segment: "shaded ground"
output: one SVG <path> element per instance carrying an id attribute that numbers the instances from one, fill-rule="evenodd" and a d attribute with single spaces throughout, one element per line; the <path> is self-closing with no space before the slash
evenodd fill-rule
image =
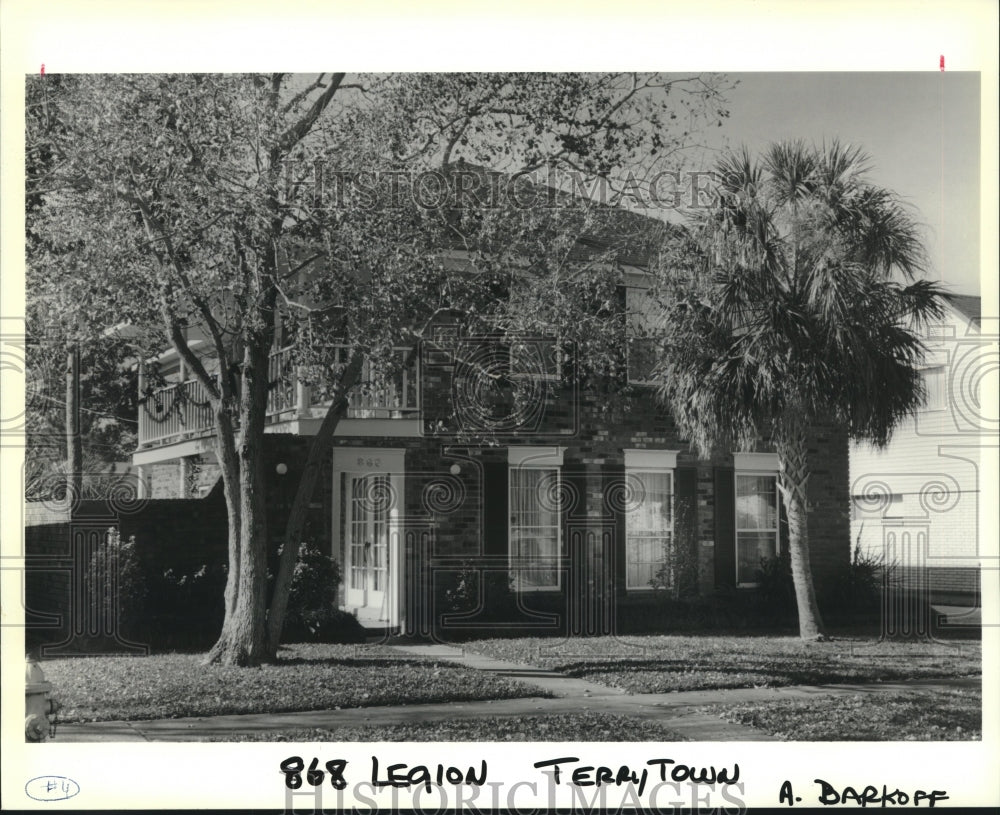
<path id="1" fill-rule="evenodd" d="M 54 684 L 56 699 L 63 705 L 58 718 L 63 722 L 135 720 L 230 714 L 289 711 L 489 699 L 500 699 L 547 695 L 518 681 L 472 670 L 450 662 L 403 658 L 392 652 L 349 645 L 300 645 L 283 647 L 278 663 L 253 669 L 201 665 L 202 654 L 168 654 L 143 657 L 89 657 L 44 661 L 45 677 Z"/>
<path id="2" fill-rule="evenodd" d="M 862 741 L 933 741 L 976 740 L 982 738 L 982 695 L 979 689 L 956 688 L 950 689 L 876 693 L 798 700 L 788 700 L 702 707 L 701 711 L 720 716 L 727 721 L 763 730 L 784 740 L 803 741 L 851 740 Z"/>
<path id="3" fill-rule="evenodd" d="M 919 642 L 881 642 L 868 638 L 847 638 L 826 642 L 805 642 L 794 636 L 742 636 L 697 636 L 604 637 L 567 640 L 544 638 L 490 639 L 464 643 L 465 649 L 499 659 L 531 664 L 569 677 L 581 678 L 632 693 L 650 693 L 719 688 L 771 687 L 971 676 L 981 673 L 981 645 L 976 642 L 947 643 Z"/>

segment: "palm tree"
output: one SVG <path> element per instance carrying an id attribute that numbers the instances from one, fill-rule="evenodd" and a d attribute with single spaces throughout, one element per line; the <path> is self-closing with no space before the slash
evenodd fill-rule
<path id="1" fill-rule="evenodd" d="M 722 445 L 747 451 L 763 439 L 773 443 L 779 459 L 778 487 L 787 513 L 790 557 L 802 638 L 823 638 L 823 630 L 810 568 L 806 492 L 811 467 L 807 458 L 807 431 L 812 424 L 833 423 L 847 429 L 852 438 L 885 446 L 895 426 L 921 403 L 924 391 L 916 366 L 924 349 L 917 334 L 928 319 L 940 316 L 942 290 L 935 284 L 917 277 L 925 265 L 919 225 L 896 195 L 866 181 L 868 159 L 861 151 L 835 143 L 814 148 L 797 142 L 772 144 L 756 162 L 745 149 L 719 162 L 720 201 L 694 222 L 695 271 L 689 280 L 676 281 L 664 299 L 663 342 L 659 395 L 668 404 L 679 426 L 705 456 Z"/>

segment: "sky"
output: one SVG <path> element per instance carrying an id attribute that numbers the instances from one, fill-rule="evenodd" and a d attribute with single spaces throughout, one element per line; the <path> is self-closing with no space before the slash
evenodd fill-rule
<path id="1" fill-rule="evenodd" d="M 914 207 L 919 221 L 926 225 L 930 267 L 927 276 L 944 282 L 956 293 L 980 294 L 980 75 L 971 72 L 927 71 L 923 72 L 838 73 L 816 72 L 774 73 L 732 73 L 727 76 L 740 82 L 729 95 L 730 116 L 723 126 L 708 133 L 710 147 L 747 145 L 754 152 L 775 140 L 798 139 L 819 143 L 834 138 L 863 148 L 871 158 L 870 180 L 894 191 Z"/>

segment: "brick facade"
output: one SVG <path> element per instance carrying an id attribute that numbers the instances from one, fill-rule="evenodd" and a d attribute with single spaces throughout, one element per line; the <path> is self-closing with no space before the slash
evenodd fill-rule
<path id="1" fill-rule="evenodd" d="M 733 536 L 718 527 L 719 511 L 733 512 L 733 495 L 727 494 L 724 508 L 717 505 L 717 484 L 734 479 L 733 456 L 723 452 L 709 460 L 699 459 L 682 439 L 665 410 L 646 392 L 612 403 L 573 394 L 549 392 L 539 424 L 529 433 L 484 435 L 485 443 L 470 433 L 438 438 L 337 440 L 338 447 L 405 447 L 406 488 L 400 524 L 404 527 L 406 572 L 404 606 L 427 624 L 428 615 L 440 622 L 438 611 L 427 612 L 427 605 L 440 604 L 441 587 L 464 567 L 475 567 L 481 576 L 506 570 L 508 540 L 506 490 L 508 451 L 519 447 L 562 448 L 562 514 L 563 578 L 561 591 L 523 593 L 518 599 L 522 625 L 527 626 L 533 615 L 562 618 L 559 625 L 574 627 L 584 633 L 605 630 L 625 605 L 648 602 L 655 592 L 625 588 L 625 519 L 616 497 L 626 488 L 625 449 L 676 451 L 675 501 L 684 490 L 692 510 L 687 530 L 675 529 L 675 546 L 686 546 L 693 564 L 693 591 L 703 596 L 735 590 L 735 566 L 720 569 L 718 553 L 728 551 L 729 563 L 733 563 Z M 846 432 L 820 428 L 812 433 L 809 454 L 814 466 L 809 486 L 810 511 L 808 520 L 813 570 L 818 587 L 849 563 L 849 494 Z M 452 389 L 446 373 L 436 372 L 435 393 L 447 393 Z M 341 525 L 333 551 L 343 562 L 345 531 Z"/>
<path id="2" fill-rule="evenodd" d="M 327 460 L 310 506 L 305 536 L 330 553 L 342 566 L 341 596 L 345 606 L 349 574 L 346 474 L 334 469 L 334 460 L 349 461 L 346 450 L 402 450 L 402 494 L 392 495 L 397 575 L 400 590 L 395 620 L 419 635 L 471 626 L 488 618 L 493 605 L 505 606 L 506 624 L 523 631 L 611 632 L 627 608 L 651 603 L 663 590 L 626 586 L 626 513 L 636 505 L 626 469 L 626 451 L 670 451 L 677 459 L 671 474 L 675 516 L 673 545 L 683 556 L 685 576 L 675 576 L 676 590 L 691 598 L 753 591 L 736 587 L 734 455 L 727 452 L 701 460 L 681 437 L 669 416 L 648 389 L 636 388 L 627 396 L 559 389 L 551 379 L 535 395 L 538 408 L 521 427 L 505 427 L 501 402 L 499 415 L 461 401 L 453 367 L 438 365 L 425 370 L 421 435 L 334 438 L 335 456 Z M 143 466 L 148 491 L 139 508 L 114 518 L 124 538 L 132 535 L 159 567 L 191 572 L 204 563 L 226 561 L 226 518 L 218 467 L 208 454 Z M 557 501 L 560 521 L 560 588 L 553 591 L 509 592 L 509 480 L 511 451 L 526 447 L 562 450 Z M 850 551 L 847 437 L 842 431 L 820 427 L 811 434 L 808 526 L 813 572 L 818 589 L 848 563 Z M 269 546 L 275 553 L 307 453 L 307 437 L 273 431 L 265 436 Z M 73 535 L 61 523 L 29 527 L 28 546 L 42 553 Z M 472 610 L 457 614 L 443 596 L 472 573 L 478 582 Z M 66 588 L 38 575 L 30 594 L 47 597 L 46 607 L 58 608 Z"/>

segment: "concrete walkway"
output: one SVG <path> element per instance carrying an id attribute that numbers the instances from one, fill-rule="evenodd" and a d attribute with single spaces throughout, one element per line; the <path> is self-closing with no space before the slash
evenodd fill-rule
<path id="1" fill-rule="evenodd" d="M 562 674 L 532 665 L 507 662 L 445 644 L 407 644 L 383 646 L 388 650 L 408 656 L 452 662 L 465 667 L 490 673 L 536 687 L 559 698 L 575 698 L 598 696 L 619 696 L 628 695 L 626 691 Z"/>
<path id="2" fill-rule="evenodd" d="M 502 700 L 387 706 L 302 712 L 249 714 L 126 722 L 106 722 L 59 725 L 55 742 L 196 741 L 231 738 L 234 734 L 316 728 L 335 731 L 339 728 L 413 723 L 496 716 L 532 716 L 574 713 L 585 711 L 636 716 L 660 723 L 688 739 L 698 741 L 776 741 L 780 740 L 762 731 L 729 722 L 694 709 L 704 705 L 773 701 L 898 690 L 973 688 L 981 687 L 981 677 L 851 685 L 802 686 L 635 694 L 528 665 L 505 662 L 449 646 L 416 644 L 387 646 L 403 655 L 445 660 L 523 682 L 551 694 L 551 698 L 534 697 Z"/>

